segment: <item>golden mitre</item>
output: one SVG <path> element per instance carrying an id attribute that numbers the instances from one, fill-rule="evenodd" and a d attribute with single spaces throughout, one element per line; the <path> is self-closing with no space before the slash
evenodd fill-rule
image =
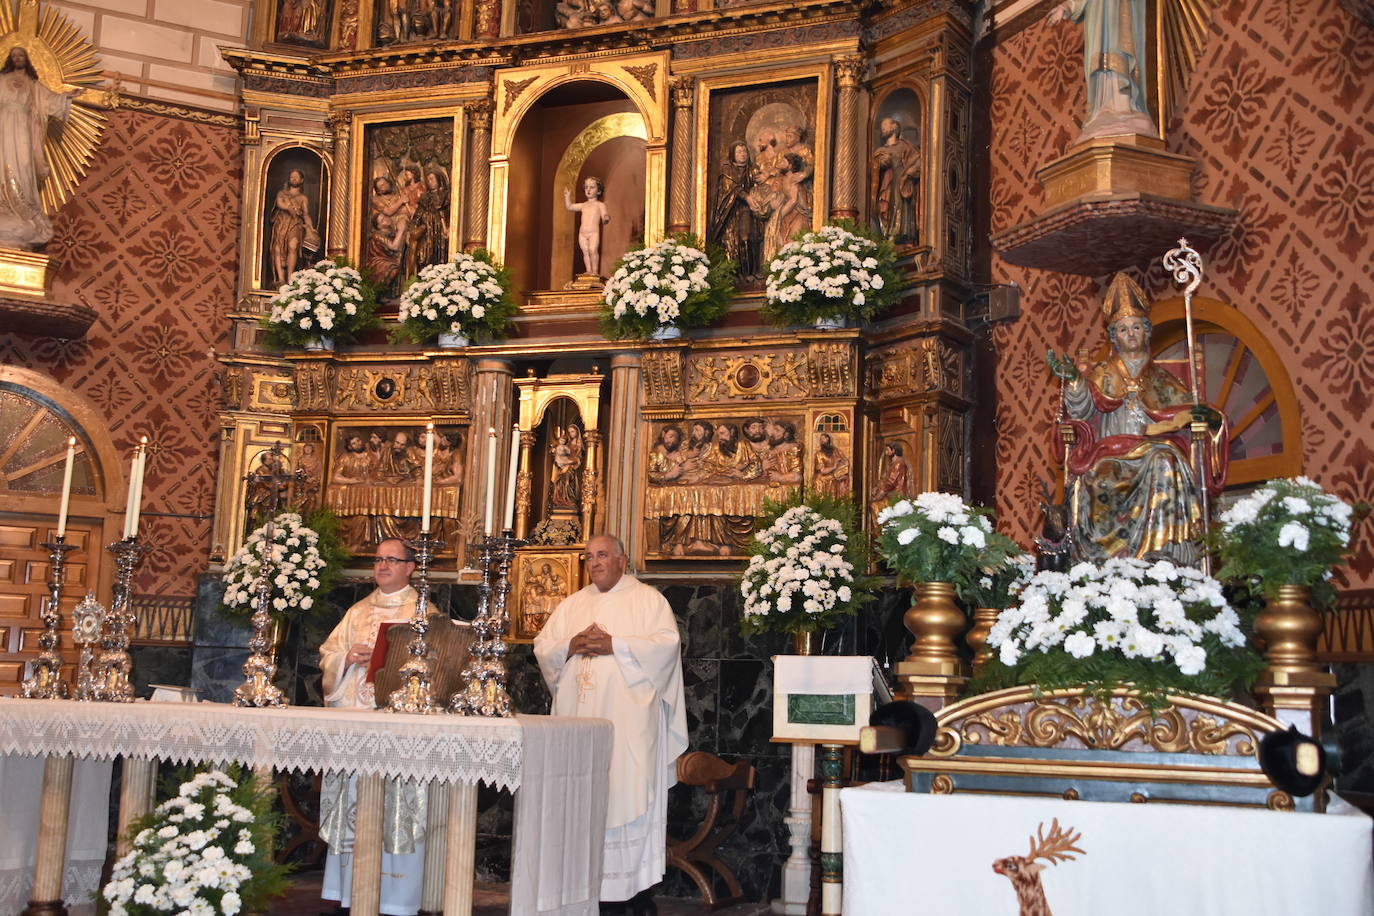
<path id="1" fill-rule="evenodd" d="M 1124 273 L 1118 272 L 1113 278 L 1103 301 L 1102 310 L 1105 325 L 1109 327 L 1120 320 L 1137 317 L 1149 320 L 1149 306 L 1144 293 L 1140 286 Z"/>

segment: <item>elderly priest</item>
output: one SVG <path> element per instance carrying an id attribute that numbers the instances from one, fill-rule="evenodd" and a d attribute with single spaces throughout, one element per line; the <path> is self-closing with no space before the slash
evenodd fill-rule
<path id="1" fill-rule="evenodd" d="M 617 538 L 603 534 L 589 539 L 584 558 L 591 584 L 559 603 L 534 641 L 534 652 L 553 696 L 553 715 L 606 718 L 615 723 L 601 891 L 604 912 L 655 913 L 648 889 L 663 878 L 666 862 L 667 789 L 675 782 L 676 758 L 688 748 L 679 631 L 670 606 L 657 590 L 624 573 L 628 561 L 622 544 Z"/>

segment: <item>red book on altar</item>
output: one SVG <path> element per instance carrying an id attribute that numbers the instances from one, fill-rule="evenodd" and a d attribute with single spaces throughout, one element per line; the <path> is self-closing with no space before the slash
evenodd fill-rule
<path id="1" fill-rule="evenodd" d="M 374 649 L 368 664 L 365 680 L 370 683 L 375 683 L 375 673 L 385 665 L 389 644 L 387 633 L 390 628 L 397 625 L 404 626 L 410 626 L 408 621 L 386 621 L 379 625 L 377 638 L 374 644 Z"/>

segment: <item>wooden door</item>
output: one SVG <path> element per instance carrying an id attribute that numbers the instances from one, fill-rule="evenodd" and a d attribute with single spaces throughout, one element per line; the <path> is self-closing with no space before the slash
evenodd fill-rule
<path id="1" fill-rule="evenodd" d="M 52 521 L 41 517 L 6 513 L 0 519 L 0 696 L 17 694 L 25 674 L 25 667 L 39 652 L 39 638 L 44 628 L 41 613 L 48 597 L 49 552 L 39 545 L 53 536 L 56 527 Z M 71 639 L 72 611 L 98 578 L 100 555 L 92 557 L 91 552 L 100 550 L 99 526 L 69 521 L 66 538 L 76 548 L 67 554 L 65 583 L 59 603 L 62 634 L 60 652 L 64 660 L 63 675 L 71 683 L 78 653 Z"/>

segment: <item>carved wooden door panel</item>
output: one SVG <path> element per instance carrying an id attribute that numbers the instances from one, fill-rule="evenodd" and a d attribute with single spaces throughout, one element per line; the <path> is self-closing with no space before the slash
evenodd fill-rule
<path id="1" fill-rule="evenodd" d="M 16 695 L 25 674 L 25 664 L 36 656 L 39 650 L 38 639 L 43 629 L 41 613 L 48 594 L 49 552 L 39 545 L 54 534 L 53 522 L 39 518 L 7 514 L 0 518 L 0 695 Z M 60 652 L 64 660 L 63 678 L 70 682 L 78 654 L 71 640 L 72 611 L 98 577 L 99 555 L 92 557 L 91 551 L 101 549 L 95 527 L 70 521 L 66 533 L 67 541 L 76 547 L 67 554 L 65 583 L 60 602 L 62 633 Z"/>

